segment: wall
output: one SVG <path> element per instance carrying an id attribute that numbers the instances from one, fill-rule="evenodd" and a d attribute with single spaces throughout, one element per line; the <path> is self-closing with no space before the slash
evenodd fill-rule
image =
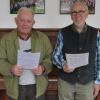
<path id="1" fill-rule="evenodd" d="M 65 14 L 63 15 L 59 14 L 59 7 L 60 3 L 59 5 L 60 0 L 45 0 L 45 14 L 36 14 L 35 17 L 36 23 L 34 27 L 37 28 L 60 28 L 70 24 L 71 23 L 72 23 L 69 15 Z M 0 28 L 15 28 L 16 26 L 14 22 L 14 18 L 16 15 L 17 14 L 12 14 L 8 13 L 10 12 L 10 0 L 1 0 L 0 5 Z M 87 20 L 87 23 L 95 27 L 99 28 L 100 26 L 100 10 L 99 12 L 100 6 L 100 0 L 95 0 L 96 2 L 96 6 L 95 10 L 96 10 L 94 15 L 91 14 L 91 16 L 90 14 Z"/>

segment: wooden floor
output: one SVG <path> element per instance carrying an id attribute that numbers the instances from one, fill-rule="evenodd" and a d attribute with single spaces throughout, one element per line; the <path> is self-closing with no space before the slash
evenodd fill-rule
<path id="1" fill-rule="evenodd" d="M 0 90 L 0 100 L 8 100 L 6 95 L 5 90 Z"/>
<path id="2" fill-rule="evenodd" d="M 57 97 L 58 99 L 57 94 L 54 90 L 53 92 L 51 92 L 47 93 L 46 98 L 45 100 L 58 100 Z M 0 100 L 8 100 L 6 95 L 5 90 L 0 90 Z"/>
<path id="3" fill-rule="evenodd" d="M 58 100 L 57 91 L 47 91 L 50 93 L 47 93 L 46 98 L 46 100 Z M 0 100 L 8 100 L 6 95 L 5 90 L 0 90 Z M 99 96 L 94 100 L 100 100 L 100 93 Z"/>

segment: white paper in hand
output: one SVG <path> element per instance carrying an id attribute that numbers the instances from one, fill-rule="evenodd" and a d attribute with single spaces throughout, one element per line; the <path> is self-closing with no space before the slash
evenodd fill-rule
<path id="1" fill-rule="evenodd" d="M 70 67 L 76 68 L 79 67 L 86 65 L 90 62 L 88 61 L 89 57 L 89 53 L 82 53 L 80 54 L 66 54 L 67 65 Z"/>
<path id="2" fill-rule="evenodd" d="M 17 61 L 17 65 L 21 66 L 23 69 L 33 69 L 33 68 L 38 66 L 39 65 L 40 53 L 34 53 L 28 52 L 24 52 L 20 50 L 18 50 Z"/>

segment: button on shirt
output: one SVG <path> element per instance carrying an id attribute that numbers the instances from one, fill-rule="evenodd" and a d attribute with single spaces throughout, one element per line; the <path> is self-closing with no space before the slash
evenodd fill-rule
<path id="1" fill-rule="evenodd" d="M 60 30 L 57 37 L 57 41 L 53 54 L 53 64 L 54 64 L 60 69 L 63 67 L 66 62 L 64 59 L 62 51 L 63 45 L 63 37 L 61 33 L 61 32 Z M 95 81 L 96 84 L 100 84 L 100 32 L 98 32 L 97 35 L 96 50 L 96 60 L 95 58 L 96 71 L 97 77 Z"/>

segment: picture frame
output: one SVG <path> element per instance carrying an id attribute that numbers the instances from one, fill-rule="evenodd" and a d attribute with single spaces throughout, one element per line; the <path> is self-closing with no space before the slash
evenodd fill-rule
<path id="1" fill-rule="evenodd" d="M 70 14 L 70 7 L 76 0 L 60 0 L 60 14 Z M 88 9 L 89 9 L 89 14 L 95 14 L 95 0 L 82 0 L 82 1 L 85 1 L 88 6 Z M 81 0 L 80 0 L 81 1 Z"/>
<path id="2" fill-rule="evenodd" d="M 45 0 L 10 0 L 10 14 L 16 14 L 18 10 L 22 7 L 27 7 L 32 9 L 35 14 L 45 14 Z"/>

